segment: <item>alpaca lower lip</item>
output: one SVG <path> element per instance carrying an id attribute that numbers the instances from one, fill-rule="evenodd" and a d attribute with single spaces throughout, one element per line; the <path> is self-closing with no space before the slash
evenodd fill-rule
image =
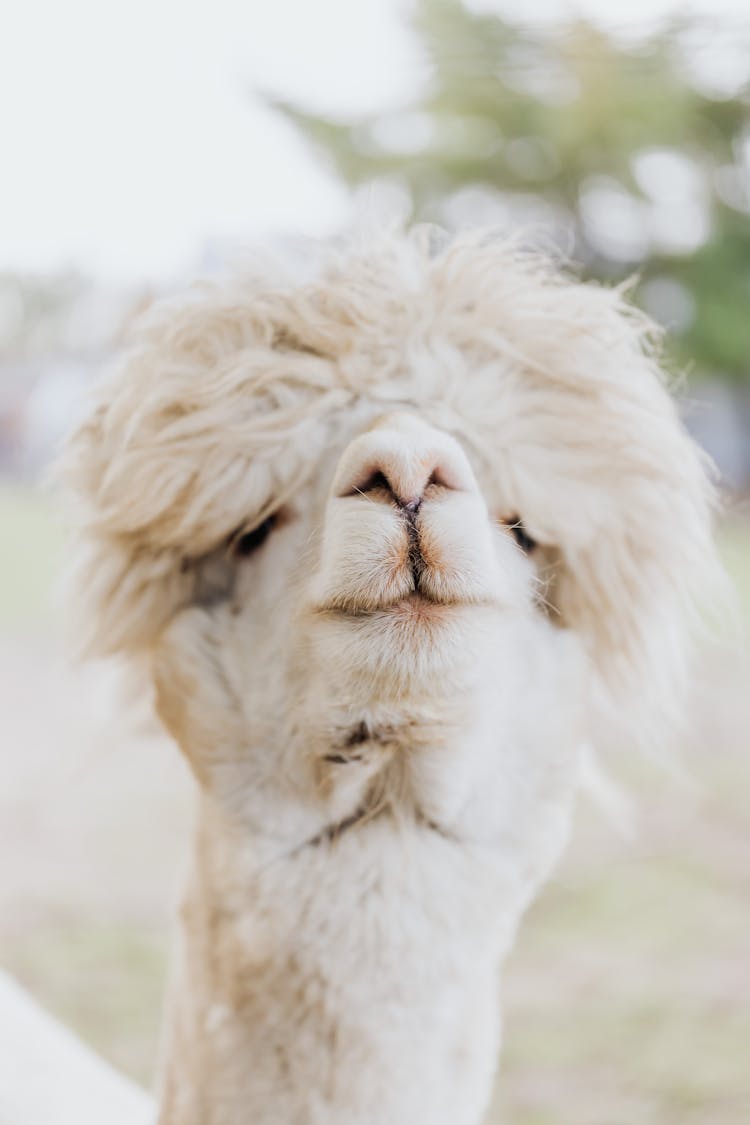
<path id="1" fill-rule="evenodd" d="M 436 599 L 417 591 L 413 591 L 396 599 L 379 603 L 364 603 L 360 605 L 355 603 L 331 604 L 320 607 L 322 612 L 350 618 L 363 618 L 386 614 L 432 617 L 432 618 L 451 610 L 476 604 L 465 600 Z"/>
<path id="2" fill-rule="evenodd" d="M 426 609 L 436 610 L 449 608 L 459 603 L 451 601 L 438 601 L 418 591 L 414 591 L 405 597 L 397 601 L 388 607 L 397 611 L 404 610 L 412 612 L 419 612 Z"/>

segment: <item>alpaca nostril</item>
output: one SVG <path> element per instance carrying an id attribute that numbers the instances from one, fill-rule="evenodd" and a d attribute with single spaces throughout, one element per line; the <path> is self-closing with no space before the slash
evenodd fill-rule
<path id="1" fill-rule="evenodd" d="M 360 483 L 355 485 L 351 490 L 349 494 L 361 493 L 364 494 L 378 490 L 385 490 L 393 495 L 393 489 L 389 481 L 384 473 L 379 468 L 370 472 Z"/>

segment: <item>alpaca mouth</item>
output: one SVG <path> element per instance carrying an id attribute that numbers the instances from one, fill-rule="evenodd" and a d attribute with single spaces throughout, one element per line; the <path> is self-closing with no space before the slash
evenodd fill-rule
<path id="1" fill-rule="evenodd" d="M 416 587 L 397 596 L 376 601 L 360 600 L 353 597 L 344 597 L 332 600 L 318 608 L 318 612 L 338 617 L 357 619 L 387 616 L 404 620 L 434 622 L 454 611 L 493 604 L 489 598 L 454 597 L 447 595 L 437 597 Z"/>
<path id="2" fill-rule="evenodd" d="M 416 589 L 410 594 L 387 607 L 388 612 L 395 620 L 414 625 L 418 627 L 434 625 L 460 606 L 466 606 L 466 602 L 446 601 L 438 601 Z"/>

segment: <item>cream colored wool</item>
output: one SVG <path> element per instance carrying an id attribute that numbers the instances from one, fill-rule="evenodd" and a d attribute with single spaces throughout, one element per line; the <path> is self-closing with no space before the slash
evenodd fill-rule
<path id="1" fill-rule="evenodd" d="M 191 763 L 200 791 L 195 853 L 181 918 L 181 952 L 170 994 L 161 1125 L 478 1125 L 487 1102 L 499 1046 L 498 977 L 519 918 L 564 845 L 583 744 L 660 747 L 682 706 L 691 612 L 716 569 L 710 526 L 711 491 L 700 454 L 683 429 L 652 352 L 649 324 L 615 291 L 577 283 L 543 260 L 487 235 L 461 236 L 434 254 L 419 232 L 326 250 L 304 281 L 274 271 L 204 287 L 153 308 L 67 449 L 62 471 L 77 504 L 76 598 L 90 651 L 146 658 L 152 671 L 159 713 Z M 237 538 L 278 512 L 268 540 L 244 557 Z M 538 546 L 527 557 L 507 527 L 517 516 Z M 422 499 L 412 519 L 383 486 L 383 475 L 399 499 Z"/>

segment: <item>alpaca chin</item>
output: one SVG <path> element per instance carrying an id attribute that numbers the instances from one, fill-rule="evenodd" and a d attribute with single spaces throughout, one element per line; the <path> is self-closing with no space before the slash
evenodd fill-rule
<path id="1" fill-rule="evenodd" d="M 426 698 L 447 693 L 464 689 L 477 677 L 484 656 L 488 657 L 493 621 L 497 619 L 498 611 L 484 605 L 442 604 L 410 596 L 383 609 L 354 617 L 339 613 L 316 614 L 310 642 L 328 681 L 346 692 L 355 706 L 361 702 L 388 699 Z"/>

